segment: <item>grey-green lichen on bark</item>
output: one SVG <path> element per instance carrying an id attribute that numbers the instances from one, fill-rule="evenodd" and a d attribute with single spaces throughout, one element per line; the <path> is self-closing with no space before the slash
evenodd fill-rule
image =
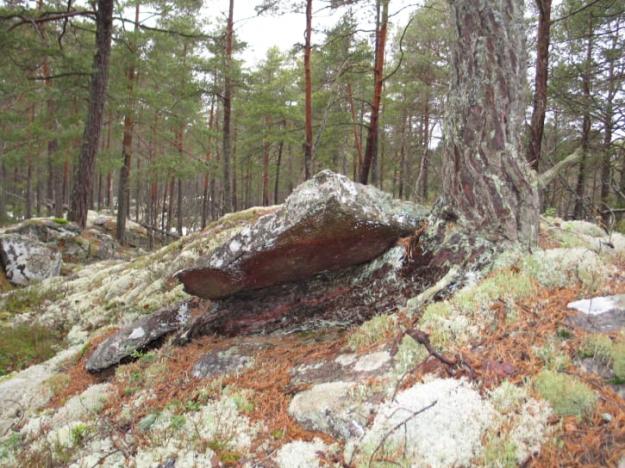
<path id="1" fill-rule="evenodd" d="M 443 184 L 444 200 L 469 227 L 482 233 L 490 239 L 517 242 L 530 246 L 537 242 L 539 211 L 536 175 L 532 172 L 520 151 L 524 104 L 523 85 L 525 65 L 523 2 L 519 0 L 449 0 L 452 25 L 452 61 L 451 86 L 446 105 L 445 128 L 445 150 Z"/>

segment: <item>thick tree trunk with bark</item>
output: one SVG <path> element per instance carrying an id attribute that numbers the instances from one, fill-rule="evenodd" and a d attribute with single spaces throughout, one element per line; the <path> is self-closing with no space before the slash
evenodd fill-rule
<path id="1" fill-rule="evenodd" d="M 524 103 L 522 91 L 525 68 L 525 53 L 522 0 L 505 0 L 494 2 L 484 2 L 480 0 L 455 0 L 449 2 L 453 26 L 451 74 L 451 86 L 447 103 L 445 123 L 445 150 L 443 174 L 444 203 L 467 228 L 488 240 L 518 242 L 530 248 L 536 243 L 538 233 L 539 207 L 536 177 L 521 152 L 521 143 Z"/>
<path id="2" fill-rule="evenodd" d="M 80 155 L 77 167 L 69 214 L 69 219 L 76 222 L 81 228 L 85 227 L 87 218 L 88 200 L 92 188 L 95 163 L 95 158 L 99 140 L 104 106 L 105 105 L 112 31 L 113 0 L 98 0 L 96 16 L 96 53 L 94 57 L 89 104 L 84 132 L 82 138 Z"/>
<path id="3" fill-rule="evenodd" d="M 548 66 L 550 38 L 551 16 L 551 8 L 552 0 L 535 0 L 539 13 L 537 43 L 537 54 L 536 58 L 532 117 L 529 129 L 529 139 L 527 153 L 527 159 L 530 165 L 534 170 L 538 171 L 541 154 L 541 150 L 547 102 Z"/>
<path id="4" fill-rule="evenodd" d="M 374 87 L 373 100 L 371 106 L 371 113 L 364 157 L 359 178 L 361 183 L 367 184 L 371 167 L 376 164 L 378 148 L 379 124 L 379 117 L 382 95 L 384 64 L 384 59 L 388 22 L 388 12 L 389 0 L 378 0 L 378 11 L 381 7 L 381 11 L 376 30 L 376 42 L 374 72 Z"/>
<path id="5" fill-rule="evenodd" d="M 223 191 L 224 213 L 232 212 L 232 197 L 230 168 L 231 150 L 231 110 L 232 88 L 232 78 L 231 74 L 232 60 L 233 22 L 234 0 L 229 0 L 229 10 L 226 33 L 225 56 L 225 67 L 223 108 Z"/>

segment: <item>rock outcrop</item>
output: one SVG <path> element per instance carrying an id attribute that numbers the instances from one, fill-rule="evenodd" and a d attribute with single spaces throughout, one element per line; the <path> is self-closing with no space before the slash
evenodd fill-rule
<path id="1" fill-rule="evenodd" d="M 50 248 L 45 244 L 31 238 L 14 234 L 5 234 L 0 236 L 0 262 L 8 280 L 14 285 L 24 286 L 48 278 L 59 275 L 61 267 L 61 254 L 55 249 Z"/>
<path id="2" fill-rule="evenodd" d="M 196 266 L 178 272 L 176 276 L 185 286 L 185 292 L 205 298 L 218 299 L 227 297 L 244 290 L 254 290 L 307 279 L 323 271 L 335 271 L 370 261 L 385 252 L 401 237 L 413 233 L 428 212 L 417 205 L 392 199 L 390 195 L 372 187 L 354 183 L 344 176 L 323 170 L 313 178 L 298 187 L 279 210 L 260 219 L 250 228 L 241 231 L 207 258 L 200 260 Z"/>

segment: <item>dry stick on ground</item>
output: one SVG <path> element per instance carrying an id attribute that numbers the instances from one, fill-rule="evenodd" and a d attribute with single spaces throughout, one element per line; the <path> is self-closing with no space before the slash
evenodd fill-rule
<path id="1" fill-rule="evenodd" d="M 431 408 L 437 404 L 438 400 L 434 400 L 433 402 L 426 406 L 418 410 L 411 413 L 411 415 L 399 423 L 386 433 L 377 445 L 371 455 L 368 462 L 368 467 L 371 467 L 374 460 L 375 454 L 379 451 L 386 441 L 391 434 L 401 427 L 406 425 L 413 418 Z"/>

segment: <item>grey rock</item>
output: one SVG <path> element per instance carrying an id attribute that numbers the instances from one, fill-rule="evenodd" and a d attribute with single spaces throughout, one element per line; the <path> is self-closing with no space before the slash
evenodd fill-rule
<path id="1" fill-rule="evenodd" d="M 240 371 L 251 366 L 253 362 L 252 356 L 241 352 L 236 346 L 224 351 L 206 354 L 195 364 L 192 371 L 192 375 L 197 378 L 203 378 L 228 374 Z"/>
<path id="2" fill-rule="evenodd" d="M 123 329 L 100 344 L 88 359 L 85 368 L 91 372 L 99 372 L 119 363 L 124 359 L 130 357 L 135 351 L 143 349 L 160 338 L 184 326 L 189 322 L 190 314 L 187 302 L 177 306 L 165 308 L 150 315 L 136 321 L 128 327 Z"/>
<path id="3" fill-rule="evenodd" d="M 39 241 L 60 252 L 64 263 L 85 263 L 112 258 L 115 254 L 119 246 L 112 236 L 99 229 L 91 227 L 81 232 L 80 228 L 76 224 L 69 222 L 60 222 L 54 219 L 46 218 L 33 218 L 5 229 L 3 233 L 12 234 L 18 234 Z"/>
<path id="4" fill-rule="evenodd" d="M 606 296 L 580 300 L 568 304 L 568 308 L 576 310 L 577 314 L 569 319 L 570 323 L 587 331 L 592 332 L 610 333 L 625 329 L 625 295 L 616 295 L 614 296 Z"/>
<path id="5" fill-rule="evenodd" d="M 250 228 L 244 229 L 219 248 L 209 258 L 200 259 L 194 267 L 180 271 L 175 276 L 184 283 L 187 292 L 201 297 L 215 299 L 227 297 L 240 291 L 257 289 L 307 279 L 321 272 L 339 270 L 372 260 L 390 248 L 399 237 L 413 233 L 427 214 L 427 210 L 417 205 L 392 199 L 390 195 L 372 187 L 355 183 L 346 177 L 329 171 L 323 171 L 299 186 L 276 212 L 262 217 Z"/>
<path id="6" fill-rule="evenodd" d="M 295 395 L 289 406 L 289 414 L 302 425 L 309 430 L 325 432 L 344 439 L 361 436 L 367 423 L 373 407 L 356 399 L 353 394 L 358 384 L 353 382 L 335 381 L 315 385 L 309 389 Z"/>
<path id="7" fill-rule="evenodd" d="M 17 234 L 4 234 L 0 236 L 0 262 L 5 272 L 7 278 L 12 284 L 23 286 L 55 276 L 60 274 L 62 260 L 59 252 L 36 240 Z"/>

